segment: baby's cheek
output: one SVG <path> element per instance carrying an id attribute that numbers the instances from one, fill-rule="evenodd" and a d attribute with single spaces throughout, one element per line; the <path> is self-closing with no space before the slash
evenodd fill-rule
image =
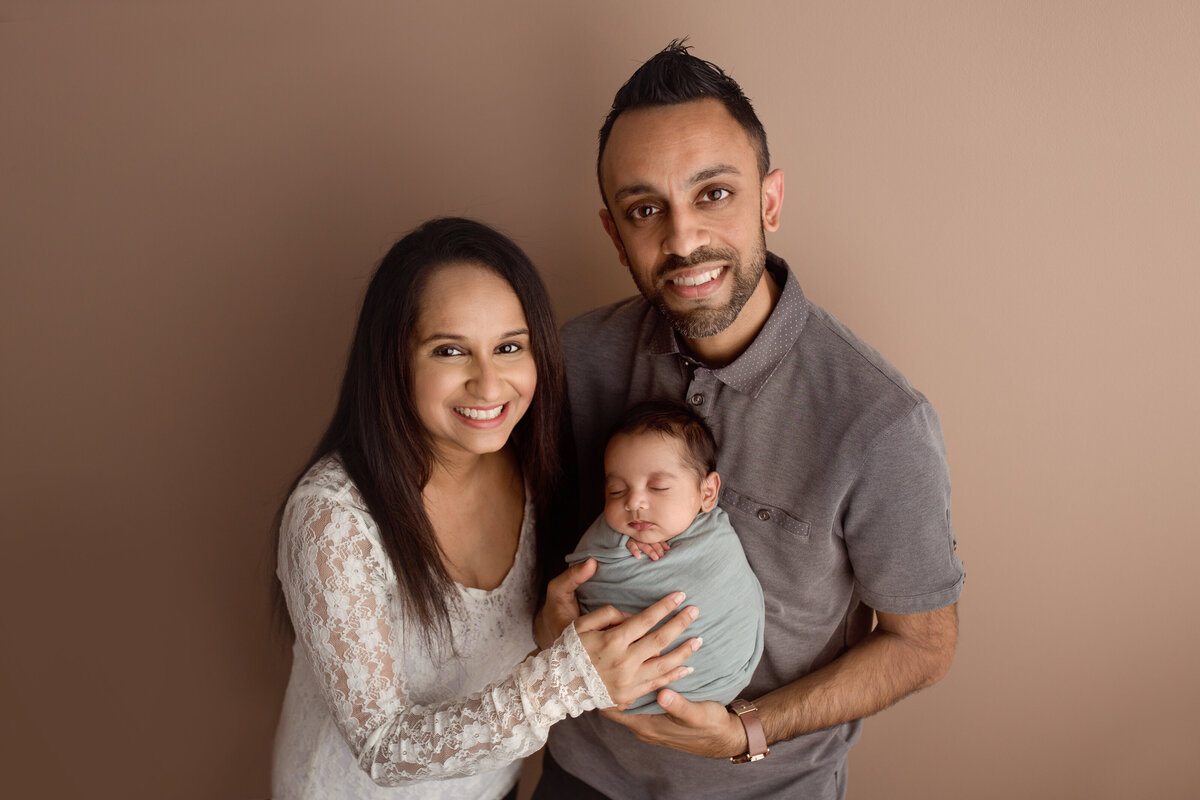
<path id="1" fill-rule="evenodd" d="M 607 524 L 615 530 L 619 530 L 624 521 L 623 516 L 623 511 L 618 504 L 611 501 L 605 504 L 604 513 L 604 518 Z"/>

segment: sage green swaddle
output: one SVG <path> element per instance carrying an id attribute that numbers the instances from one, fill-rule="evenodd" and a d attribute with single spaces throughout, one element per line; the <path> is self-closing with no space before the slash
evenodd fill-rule
<path id="1" fill-rule="evenodd" d="M 636 559 L 625 546 L 629 537 L 613 530 L 601 515 L 583 535 L 575 551 L 565 559 L 572 565 L 594 556 L 599 564 L 596 573 L 576 590 L 583 613 L 610 604 L 628 613 L 638 613 L 674 590 L 688 595 L 683 607 L 694 604 L 700 611 L 698 619 L 662 652 L 668 652 L 693 637 L 703 637 L 703 646 L 684 663 L 695 671 L 668 686 L 691 701 L 712 700 L 728 705 L 748 683 L 762 654 L 765 617 L 762 590 L 747 561 L 738 538 L 725 512 L 719 506 L 700 514 L 686 530 L 669 540 L 670 549 L 660 560 Z M 638 698 L 626 709 L 626 713 L 664 713 L 653 692 Z"/>

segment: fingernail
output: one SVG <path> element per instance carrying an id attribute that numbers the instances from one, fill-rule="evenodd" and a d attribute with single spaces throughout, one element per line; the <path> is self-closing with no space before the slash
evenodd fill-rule
<path id="1" fill-rule="evenodd" d="M 691 675 L 694 671 L 694 667 L 689 666 L 685 666 L 685 676 L 687 675 Z"/>
<path id="2" fill-rule="evenodd" d="M 699 609 L 693 606 L 688 608 L 686 613 L 694 620 L 694 619 L 698 618 L 699 613 Z"/>
<path id="3" fill-rule="evenodd" d="M 694 652 L 700 648 L 703 642 L 702 637 L 696 637 L 693 641 L 692 648 Z"/>
<path id="4" fill-rule="evenodd" d="M 672 702 L 674 698 L 674 695 L 670 693 L 664 692 L 660 693 L 658 701 L 660 706 L 664 708 L 668 707 Z"/>
<path id="5" fill-rule="evenodd" d="M 686 598 L 686 594 L 683 592 L 677 592 L 673 597 L 674 601 L 676 605 L 681 604 Z"/>

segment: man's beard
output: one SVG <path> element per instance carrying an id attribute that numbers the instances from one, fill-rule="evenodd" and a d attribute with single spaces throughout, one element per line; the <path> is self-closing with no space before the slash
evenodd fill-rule
<path id="1" fill-rule="evenodd" d="M 635 282 L 643 295 L 670 323 L 679 334 L 687 339 L 700 339 L 714 336 L 722 332 L 732 324 L 757 287 L 765 267 L 765 236 L 761 236 L 758 244 L 750 253 L 747 263 L 743 263 L 736 250 L 704 247 L 698 248 L 686 257 L 670 256 L 658 270 L 655 282 L 649 285 L 643 284 L 631 268 Z M 661 277 L 674 270 L 715 262 L 726 262 L 731 289 L 729 299 L 724 305 L 712 307 L 701 306 L 687 310 L 672 308 L 667 302 L 664 289 L 656 288 Z"/>

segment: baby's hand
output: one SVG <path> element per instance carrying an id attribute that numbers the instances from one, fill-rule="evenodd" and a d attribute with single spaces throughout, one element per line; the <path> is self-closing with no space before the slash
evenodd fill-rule
<path id="1" fill-rule="evenodd" d="M 627 548 L 636 559 L 640 559 L 643 553 L 648 556 L 652 561 L 656 561 L 661 558 L 670 547 L 668 543 L 664 542 L 655 542 L 651 543 L 643 542 L 630 538 L 627 542 Z"/>

